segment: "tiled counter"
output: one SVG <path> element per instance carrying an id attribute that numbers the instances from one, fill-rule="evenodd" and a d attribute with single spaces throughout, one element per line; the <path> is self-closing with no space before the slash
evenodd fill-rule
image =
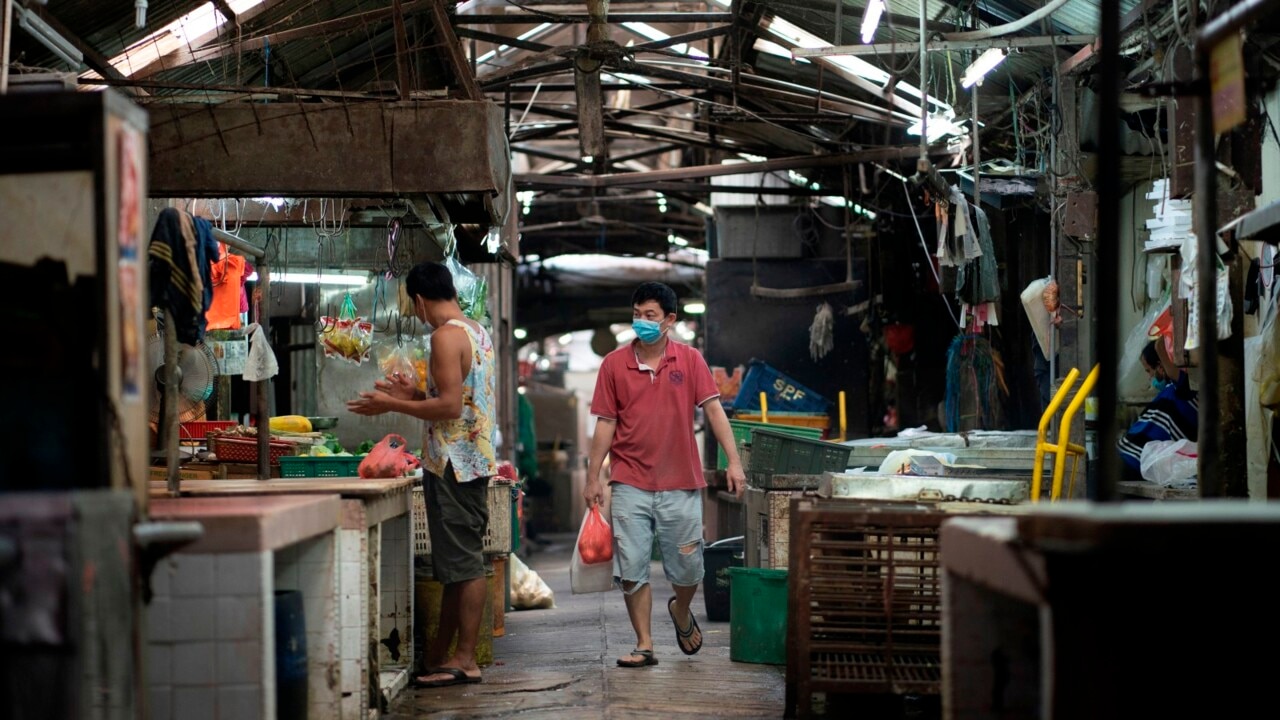
<path id="1" fill-rule="evenodd" d="M 317 716 L 314 702 L 311 717 L 354 719 L 374 715 L 383 698 L 389 703 L 408 684 L 413 656 L 412 540 L 410 506 L 412 478 L 369 480 L 357 478 L 289 478 L 266 481 L 248 480 L 183 481 L 183 496 L 214 498 L 242 496 L 293 497 L 332 494 L 341 495 L 341 520 L 335 534 L 337 608 L 331 622 L 338 639 L 335 643 L 336 667 L 324 675 L 324 684 L 335 679 L 340 705 L 337 712 Z M 152 483 L 153 499 L 166 495 L 164 486 Z M 312 676 L 313 695 L 322 694 L 322 681 Z M 369 697 L 374 678 L 383 697 Z"/>
<path id="2" fill-rule="evenodd" d="M 303 594 L 310 688 L 308 694 L 310 718 L 337 718 L 341 700 L 337 651 L 339 640 L 335 619 L 339 604 L 336 550 L 342 513 L 338 495 L 301 497 L 156 498 L 150 502 L 152 519 L 198 521 L 206 528 L 202 539 L 161 561 L 151 576 L 153 598 L 146 608 L 148 701 L 152 720 L 167 718 L 245 720 L 276 718 L 275 590 L 300 590 Z"/>

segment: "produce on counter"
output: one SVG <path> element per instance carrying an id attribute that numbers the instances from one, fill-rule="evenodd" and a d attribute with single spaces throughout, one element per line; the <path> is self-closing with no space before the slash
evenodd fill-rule
<path id="1" fill-rule="evenodd" d="M 313 431 L 312 425 L 310 421 L 307 417 L 298 415 L 288 415 L 270 418 L 269 423 L 270 430 L 274 432 L 281 431 L 295 433 L 309 433 Z"/>

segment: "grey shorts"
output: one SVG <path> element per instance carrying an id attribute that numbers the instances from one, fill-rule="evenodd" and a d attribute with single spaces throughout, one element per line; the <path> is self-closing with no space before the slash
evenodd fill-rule
<path id="1" fill-rule="evenodd" d="M 423 474 L 424 499 L 434 575 L 435 580 L 446 585 L 486 576 L 483 552 L 483 539 L 488 523 L 488 480 L 480 478 L 464 483 L 458 483 L 451 463 L 446 469 L 444 479 L 429 472 Z"/>
<path id="2" fill-rule="evenodd" d="M 614 537 L 614 573 L 616 582 L 636 583 L 634 590 L 648 583 L 653 544 L 656 536 L 662 557 L 664 572 L 668 581 L 677 586 L 696 586 L 702 581 L 704 572 L 702 492 L 695 490 L 686 490 L 651 492 L 613 482 L 611 506 L 612 526 Z"/>

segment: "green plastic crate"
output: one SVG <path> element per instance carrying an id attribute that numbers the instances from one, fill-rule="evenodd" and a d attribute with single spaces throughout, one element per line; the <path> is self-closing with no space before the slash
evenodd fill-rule
<path id="1" fill-rule="evenodd" d="M 843 472 L 847 467 L 853 448 L 844 445 L 799 437 L 770 430 L 757 429 L 753 432 L 752 447 L 749 471 L 753 487 L 771 489 L 771 480 L 774 475 L 820 475 L 826 472 Z"/>
<path id="2" fill-rule="evenodd" d="M 824 432 L 818 428 L 773 424 L 744 420 L 730 419 L 729 423 L 733 433 L 735 446 L 739 446 L 744 442 L 751 442 L 753 429 L 767 429 L 779 433 L 818 440 Z M 718 454 L 717 469 L 727 469 L 727 457 L 722 448 L 718 448 Z"/>
<path id="3" fill-rule="evenodd" d="M 358 467 L 364 457 L 330 456 L 313 457 L 309 456 L 280 457 L 281 477 L 286 478 L 329 477 L 358 477 Z"/>

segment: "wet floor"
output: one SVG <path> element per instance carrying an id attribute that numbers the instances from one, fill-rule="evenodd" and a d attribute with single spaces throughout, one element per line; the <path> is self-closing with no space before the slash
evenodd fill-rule
<path id="1" fill-rule="evenodd" d="M 434 689 L 410 689 L 401 694 L 385 718 L 496 718 L 516 716 L 533 719 L 573 720 L 591 718 L 779 718 L 783 716 L 784 668 L 734 662 L 729 659 L 729 624 L 708 622 L 701 591 L 693 604 L 705 637 L 702 652 L 690 658 L 680 653 L 665 605 L 671 593 L 669 584 L 655 583 L 653 626 L 658 666 L 640 669 L 618 668 L 615 660 L 632 649 L 635 641 L 620 592 L 573 596 L 570 592 L 568 570 L 572 537 L 560 537 L 556 543 L 535 553 L 529 563 L 555 592 L 555 609 L 512 612 L 506 615 L 506 636 L 494 640 L 495 665 L 486 669 L 483 684 Z M 653 578 L 663 579 L 660 563 L 653 564 Z"/>

